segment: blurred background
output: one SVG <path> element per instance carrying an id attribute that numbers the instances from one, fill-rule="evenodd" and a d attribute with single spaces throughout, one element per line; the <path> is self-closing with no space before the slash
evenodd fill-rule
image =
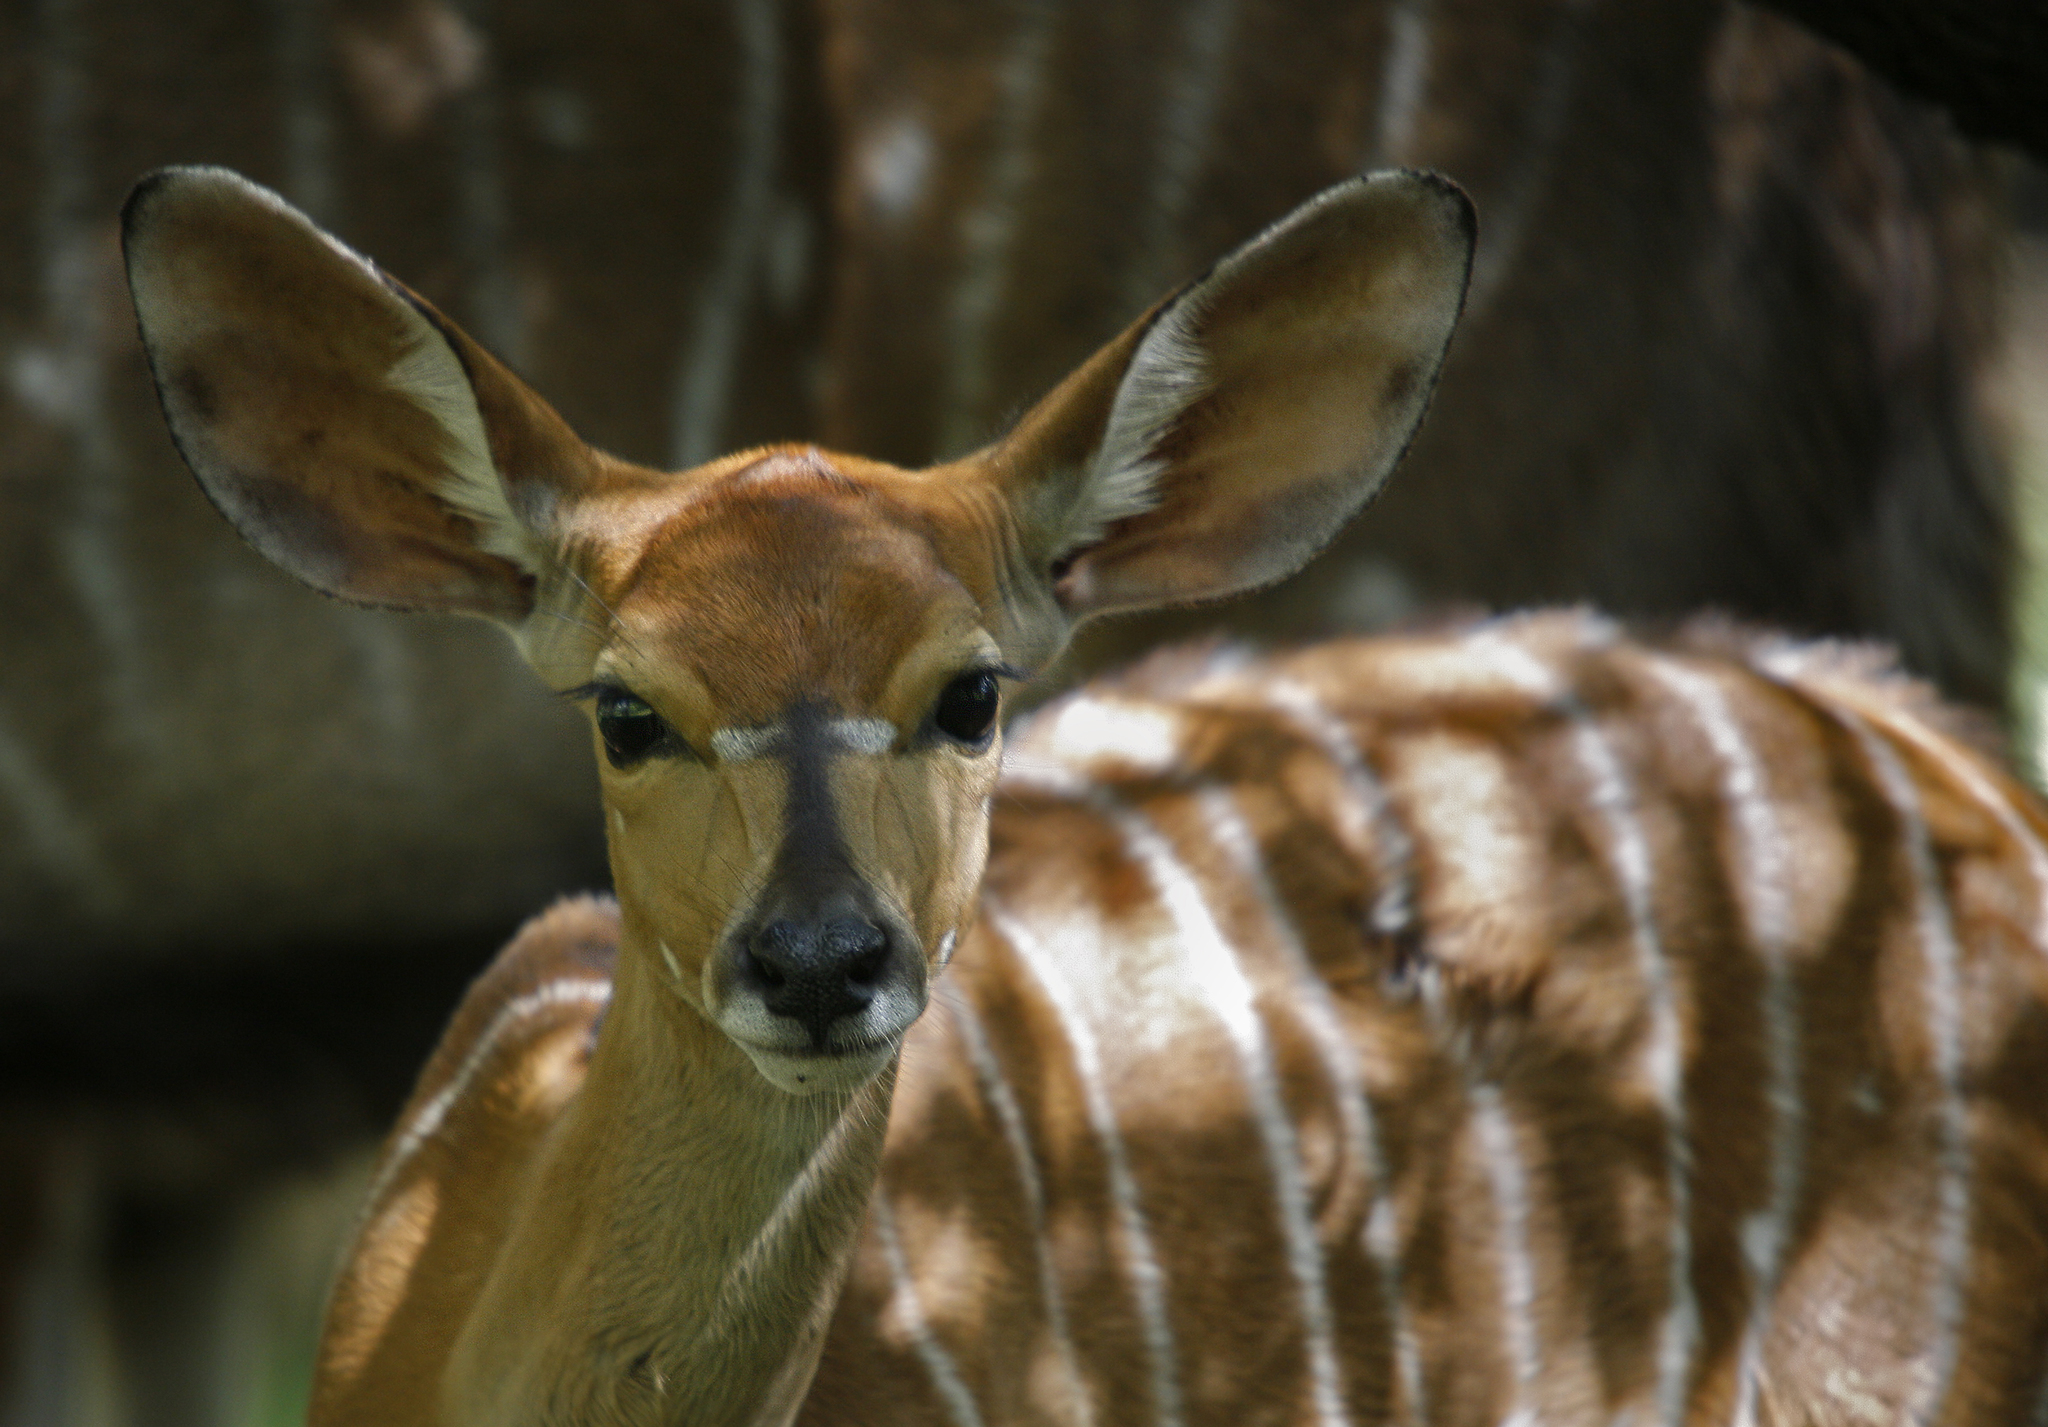
<path id="1" fill-rule="evenodd" d="M 560 893 L 606 883 L 587 734 L 486 626 L 357 611 L 304 591 L 241 546 L 182 469 L 159 422 L 120 271 L 117 212 L 129 184 L 160 163 L 225 163 L 274 188 L 449 312 L 532 381 L 586 438 L 637 460 L 681 466 L 766 440 L 806 440 L 913 464 L 968 451 L 1148 304 L 1315 191 L 1362 167 L 1438 167 L 1472 191 L 1482 230 L 1469 307 L 1428 423 L 1390 492 L 1302 579 L 1231 606 L 1101 628 L 1035 694 L 1171 636 L 1217 626 L 1268 641 L 1385 625 L 1445 607 L 1584 600 L 1655 621 L 1709 608 L 1807 633 L 1889 640 L 1912 669 L 2005 722 L 2032 768 L 2048 606 L 2048 199 L 2040 108 L 2048 19 L 2001 36 L 2002 12 L 1928 0 L 1784 1 L 1878 67 L 1772 10 L 1712 0 L 646 0 L 10 0 L 0 19 L 0 1427 L 248 1427 L 299 1420 L 322 1294 L 376 1143 L 461 988 L 518 922 Z"/>

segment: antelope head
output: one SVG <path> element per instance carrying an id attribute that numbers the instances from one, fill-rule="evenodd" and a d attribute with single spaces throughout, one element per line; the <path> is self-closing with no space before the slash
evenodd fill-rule
<path id="1" fill-rule="evenodd" d="M 1406 171 L 1357 179 L 1321 194 L 1142 317 L 1042 400 L 1005 438 L 961 460 L 917 472 L 797 445 L 755 449 L 676 474 L 633 465 L 589 447 L 528 387 L 435 309 L 263 189 L 220 169 L 160 171 L 138 187 L 125 212 L 124 239 L 141 332 L 174 439 L 211 499 L 258 550 L 319 591 L 362 604 L 469 613 L 501 623 L 550 685 L 589 709 L 623 930 L 621 952 L 669 998 L 732 1040 L 772 1084 L 797 1093 L 857 1086 L 890 1061 L 974 909 L 1001 752 L 1000 685 L 1043 668 L 1080 621 L 1110 611 L 1225 596 L 1285 577 L 1323 546 L 1384 482 L 1421 416 L 1461 304 L 1474 234 L 1469 203 L 1446 181 Z"/>

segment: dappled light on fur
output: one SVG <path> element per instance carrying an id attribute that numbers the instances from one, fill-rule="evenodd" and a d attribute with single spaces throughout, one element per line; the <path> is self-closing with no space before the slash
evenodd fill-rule
<path id="1" fill-rule="evenodd" d="M 1471 205 L 1435 175 L 1391 171 L 1343 183 L 1286 216 L 1108 343 L 988 448 L 922 472 L 790 444 L 661 474 L 602 455 L 447 320 L 244 179 L 202 168 L 152 177 L 129 205 L 130 275 L 167 416 L 201 483 L 260 550 L 332 594 L 493 618 L 592 717 L 616 900 L 569 900 L 529 923 L 469 993 L 392 1136 L 331 1305 L 312 1415 L 315 1424 L 1157 1421 L 1685 1421 L 1760 1402 L 1791 1420 L 1825 1420 L 1850 1364 L 1858 1397 L 1901 1421 L 2008 1422 L 2039 1399 L 2048 1316 L 2048 1234 L 1991 1230 L 1985 1205 L 2048 1202 L 2048 1115 L 2038 1097 L 2048 926 L 2012 910 L 2048 906 L 2048 816 L 1897 684 L 1847 662 L 1702 632 L 1654 642 L 1572 612 L 1253 659 L 1226 646 L 1173 657 L 1001 728 L 999 686 L 1042 670 L 1093 615 L 1249 590 L 1299 568 L 1381 487 L 1423 414 L 1472 270 Z M 290 440 L 307 389 L 344 439 Z"/>

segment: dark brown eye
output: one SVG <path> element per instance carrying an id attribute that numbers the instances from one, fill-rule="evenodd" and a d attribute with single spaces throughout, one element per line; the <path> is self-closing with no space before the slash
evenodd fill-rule
<path id="1" fill-rule="evenodd" d="M 647 703 L 623 689 L 613 687 L 600 690 L 596 696 L 596 722 L 609 761 L 615 767 L 623 769 L 658 751 L 680 745 L 673 731 Z"/>
<path id="2" fill-rule="evenodd" d="M 947 684 L 940 694 L 933 712 L 933 723 L 943 733 L 968 745 L 979 745 L 985 742 L 993 730 L 999 707 L 999 690 L 995 674 L 987 670 L 975 670 L 958 676 Z"/>

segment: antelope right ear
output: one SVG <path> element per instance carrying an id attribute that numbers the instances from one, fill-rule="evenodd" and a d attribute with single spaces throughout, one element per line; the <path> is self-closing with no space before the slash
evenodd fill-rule
<path id="1" fill-rule="evenodd" d="M 534 586 L 554 564 L 553 512 L 562 498 L 590 484 L 596 457 L 544 402 L 427 303 L 326 234 L 275 194 L 225 169 L 192 167 L 160 170 L 139 182 L 123 209 L 123 244 L 141 335 L 173 439 L 213 503 L 260 552 L 309 585 L 340 598 L 372 605 L 469 612 L 517 624 L 534 608 Z"/>
<path id="2" fill-rule="evenodd" d="M 1004 441 L 968 461 L 1009 507 L 1033 591 L 1013 591 L 1008 606 L 1059 627 L 1015 629 L 1013 657 L 1030 666 L 1056 650 L 1074 624 L 1097 613 L 1216 598 L 1265 585 L 1292 573 L 1331 540 L 1385 482 L 1423 415 L 1462 305 L 1476 235 L 1472 206 L 1457 186 L 1434 174 L 1400 171 L 1370 175 L 1329 189 L 1288 215 L 1134 324 L 1033 408 Z"/>

